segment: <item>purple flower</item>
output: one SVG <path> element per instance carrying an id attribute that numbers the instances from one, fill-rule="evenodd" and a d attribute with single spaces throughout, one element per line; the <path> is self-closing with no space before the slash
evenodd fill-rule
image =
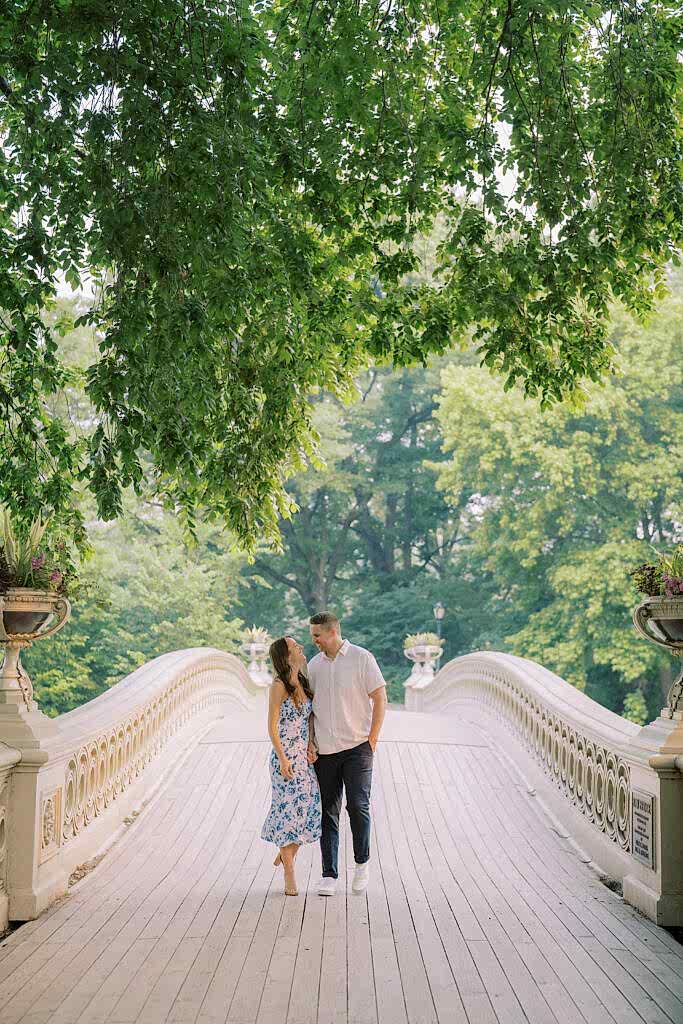
<path id="1" fill-rule="evenodd" d="M 51 583 L 55 585 L 59 585 L 63 579 L 62 574 L 59 570 L 55 569 L 51 573 L 49 578 Z"/>
<path id="2" fill-rule="evenodd" d="M 665 596 L 670 597 L 674 597 L 683 594 L 683 578 L 667 574 L 663 574 L 662 578 L 665 589 Z"/>
<path id="3" fill-rule="evenodd" d="M 31 565 L 33 570 L 39 570 L 43 568 L 45 564 L 46 559 L 46 555 L 42 554 L 32 557 L 31 561 Z"/>

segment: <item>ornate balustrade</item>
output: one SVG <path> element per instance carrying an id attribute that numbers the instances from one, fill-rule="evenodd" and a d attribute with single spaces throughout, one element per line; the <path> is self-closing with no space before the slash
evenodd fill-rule
<path id="1" fill-rule="evenodd" d="M 452 660 L 428 684 L 411 689 L 410 702 L 412 709 L 456 714 L 484 728 L 544 800 L 547 809 L 587 859 L 592 861 L 608 874 L 623 881 L 625 898 L 658 923 L 683 925 L 683 720 L 661 717 L 644 729 L 602 707 L 559 677 L 534 662 L 506 654 L 481 652 Z"/>
<path id="2" fill-rule="evenodd" d="M 0 738 L 11 746 L 0 745 L 0 886 L 5 869 L 9 920 L 30 920 L 66 889 L 73 867 L 90 859 L 117 836 L 129 811 L 145 802 L 204 730 L 231 708 L 252 706 L 261 692 L 237 657 L 214 649 L 200 648 L 166 654 L 143 666 L 98 698 L 53 720 L 38 711 L 12 707 L 0 715 Z M 3 815 L 11 814 L 12 832 L 2 826 Z M 0 930 L 3 925 L 0 901 Z"/>

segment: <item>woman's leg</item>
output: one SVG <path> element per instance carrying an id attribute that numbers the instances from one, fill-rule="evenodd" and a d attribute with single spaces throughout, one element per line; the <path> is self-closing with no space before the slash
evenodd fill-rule
<path id="1" fill-rule="evenodd" d="M 296 884 L 294 869 L 294 863 L 299 844 L 292 843 L 281 848 L 280 853 L 284 869 L 285 891 L 286 895 L 298 895 L 298 890 Z"/>
<path id="2" fill-rule="evenodd" d="M 279 866 L 283 863 L 282 852 L 282 847 L 278 851 L 278 852 L 274 861 L 274 866 Z M 301 846 L 296 844 L 290 844 L 294 847 L 293 859 L 296 860 L 296 857 Z"/>

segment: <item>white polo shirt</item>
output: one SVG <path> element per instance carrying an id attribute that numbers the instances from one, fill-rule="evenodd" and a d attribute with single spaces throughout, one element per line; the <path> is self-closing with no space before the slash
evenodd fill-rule
<path id="1" fill-rule="evenodd" d="M 367 740 L 371 726 L 373 705 L 368 695 L 378 688 L 386 685 L 374 656 L 368 651 L 345 640 L 334 660 L 321 652 L 312 659 L 308 666 L 308 675 L 313 695 L 314 731 L 319 754 L 329 754 L 352 748 Z"/>

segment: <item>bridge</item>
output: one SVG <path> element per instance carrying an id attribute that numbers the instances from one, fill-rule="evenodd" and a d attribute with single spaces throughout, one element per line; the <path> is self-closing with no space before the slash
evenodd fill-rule
<path id="1" fill-rule="evenodd" d="M 643 729 L 602 708 L 538 664 L 487 651 L 455 659 L 433 678 L 410 677 L 405 707 L 391 706 L 374 764 L 372 866 L 368 893 L 355 897 L 348 882 L 352 858 L 348 829 L 343 833 L 339 895 L 329 900 L 315 895 L 319 850 L 305 847 L 298 856 L 299 897 L 285 897 L 271 848 L 258 838 L 269 800 L 265 691 L 234 656 L 203 648 L 161 656 L 88 704 L 51 721 L 31 702 L 5 693 L 0 716 L 0 927 L 12 924 L 0 943 L 0 1019 L 3 1024 L 281 1024 L 683 1024 L 683 950 L 673 927 L 683 925 L 683 725 L 680 714 L 664 715 Z"/>

